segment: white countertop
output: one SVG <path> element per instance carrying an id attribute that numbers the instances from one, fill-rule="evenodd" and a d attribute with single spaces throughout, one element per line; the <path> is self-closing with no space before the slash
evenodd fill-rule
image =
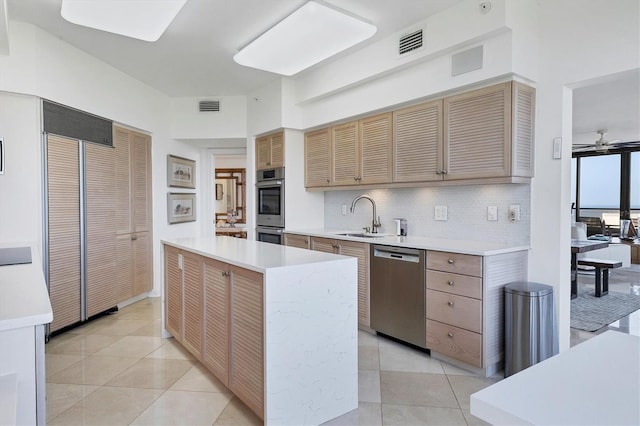
<path id="1" fill-rule="evenodd" d="M 244 268 L 264 273 L 267 269 L 334 261 L 347 258 L 344 256 L 312 251 L 268 243 L 225 236 L 215 237 L 181 238 L 162 240 L 163 243 Z"/>
<path id="2" fill-rule="evenodd" d="M 535 424 L 533 425 L 640 425 L 640 337 L 614 331 L 608 331 L 540 363 L 530 367 L 491 386 L 471 395 L 471 414 L 495 425 Z"/>
<path id="3" fill-rule="evenodd" d="M 0 331 L 50 323 L 53 318 L 52 310 L 40 260 L 39 250 L 34 244 L 26 243 L 1 243 L 0 247 L 20 247 L 31 246 L 32 263 L 28 264 L 5 266 L 0 266 Z"/>
<path id="4" fill-rule="evenodd" d="M 380 237 L 357 237 L 338 235 L 337 234 L 349 232 L 348 230 L 330 230 L 322 229 L 304 230 L 286 229 L 284 233 L 302 234 L 317 237 L 332 238 L 345 240 L 387 245 L 418 249 L 452 252 L 464 254 L 487 256 L 529 250 L 530 246 L 513 246 L 508 244 L 486 241 L 462 240 L 413 236 L 397 236 L 390 234 L 380 234 Z M 351 231 L 356 233 L 362 231 Z"/>

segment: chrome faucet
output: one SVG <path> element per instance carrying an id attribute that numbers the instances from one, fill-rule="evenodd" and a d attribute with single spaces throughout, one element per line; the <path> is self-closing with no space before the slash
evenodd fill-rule
<path id="1" fill-rule="evenodd" d="M 355 211 L 355 207 L 357 203 L 360 199 L 366 199 L 370 201 L 372 205 L 373 209 L 372 233 L 378 233 L 377 228 L 381 227 L 380 219 L 376 213 L 376 205 L 374 200 L 370 196 L 364 195 L 360 195 L 353 199 L 350 209 L 351 214 Z"/>

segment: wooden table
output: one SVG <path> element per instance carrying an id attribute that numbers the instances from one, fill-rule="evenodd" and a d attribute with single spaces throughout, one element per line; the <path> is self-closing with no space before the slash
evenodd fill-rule
<path id="1" fill-rule="evenodd" d="M 640 337 L 614 331 L 607 331 L 559 354 L 471 395 L 470 400 L 471 414 L 494 425 L 640 425 L 640 361 Z"/>
<path id="2" fill-rule="evenodd" d="M 609 243 L 608 241 L 589 240 L 571 240 L 571 299 L 577 298 L 577 254 L 591 251 L 608 247 Z"/>

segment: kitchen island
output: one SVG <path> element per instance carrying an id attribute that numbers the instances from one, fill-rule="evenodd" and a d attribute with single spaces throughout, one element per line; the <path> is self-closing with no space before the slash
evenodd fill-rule
<path id="1" fill-rule="evenodd" d="M 17 244 L 9 244 L 1 243 L 0 248 L 30 247 L 31 263 L 0 266 L 0 424 L 46 424 L 44 353 L 44 325 L 52 321 L 53 315 L 41 264 L 39 252 L 36 245 L 27 243 Z"/>
<path id="2" fill-rule="evenodd" d="M 358 408 L 357 323 L 357 264 L 354 258 L 235 238 L 221 236 L 215 237 L 172 239 L 163 241 L 165 268 L 163 291 L 163 327 L 259 416 L 268 424 L 319 424 Z"/>

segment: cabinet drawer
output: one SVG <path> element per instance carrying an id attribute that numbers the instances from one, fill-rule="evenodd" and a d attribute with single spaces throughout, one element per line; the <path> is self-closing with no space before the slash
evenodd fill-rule
<path id="1" fill-rule="evenodd" d="M 431 350 L 459 360 L 477 367 L 482 367 L 482 335 L 435 321 L 426 320 L 426 346 Z"/>
<path id="2" fill-rule="evenodd" d="M 427 270 L 427 289 L 442 291 L 458 295 L 470 297 L 478 299 L 482 299 L 482 279 L 483 278 L 437 271 Z"/>
<path id="3" fill-rule="evenodd" d="M 482 301 L 470 298 L 432 290 L 427 290 L 426 298 L 427 302 L 426 314 L 427 318 L 458 327 L 478 333 L 482 333 Z"/>
<path id="4" fill-rule="evenodd" d="M 482 256 L 469 255 L 446 252 L 432 251 L 427 251 L 427 269 L 443 271 L 479 277 L 482 276 Z"/>

